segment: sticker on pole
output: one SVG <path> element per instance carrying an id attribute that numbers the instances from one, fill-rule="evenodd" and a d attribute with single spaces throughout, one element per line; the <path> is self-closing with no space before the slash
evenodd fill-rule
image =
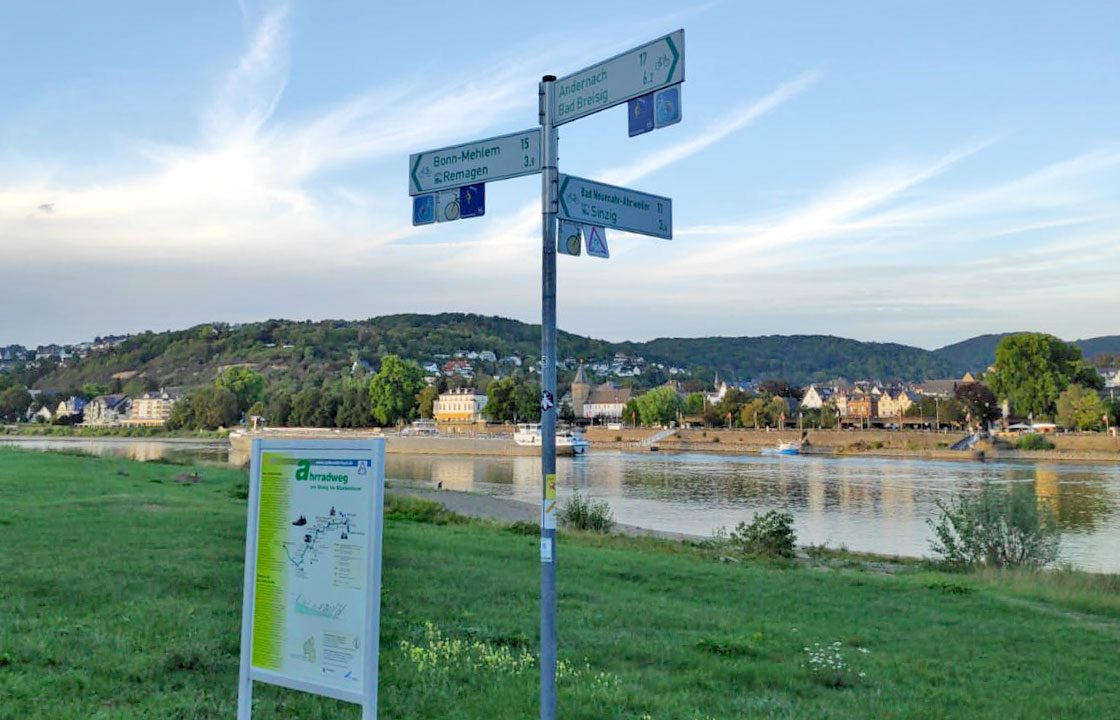
<path id="1" fill-rule="evenodd" d="M 542 412 L 547 412 L 555 408 L 555 402 L 553 394 L 546 390 L 542 390 L 541 401 L 541 408 Z"/>
<path id="2" fill-rule="evenodd" d="M 413 226 L 423 225 L 430 224 L 435 222 L 435 206 L 436 196 L 433 194 L 417 196 L 413 198 Z"/>
<path id="3" fill-rule="evenodd" d="M 582 229 L 579 224 L 565 221 L 560 221 L 559 226 L 559 231 L 557 237 L 557 252 L 559 253 L 577 256 L 581 255 Z"/>
<path id="4" fill-rule="evenodd" d="M 460 192 L 457 187 L 456 189 L 438 193 L 437 198 L 437 209 L 436 220 L 439 222 L 452 221 L 459 219 L 461 213 L 460 198 Z"/>
<path id="5" fill-rule="evenodd" d="M 652 131 L 654 127 L 654 94 L 650 93 L 628 101 L 628 134 L 632 137 Z"/>
<path id="6" fill-rule="evenodd" d="M 485 184 L 481 183 L 470 185 L 459 188 L 459 202 L 460 212 L 459 217 L 465 218 L 479 217 L 485 215 Z"/>
<path id="7" fill-rule="evenodd" d="M 660 128 L 681 122 L 681 85 L 678 84 L 657 92 L 654 97 L 654 115 L 655 127 Z"/>
<path id="8" fill-rule="evenodd" d="M 585 236 L 587 247 L 587 252 L 589 256 L 604 258 L 609 258 L 609 251 L 606 240 L 605 232 L 605 228 L 597 226 L 587 226 Z"/>

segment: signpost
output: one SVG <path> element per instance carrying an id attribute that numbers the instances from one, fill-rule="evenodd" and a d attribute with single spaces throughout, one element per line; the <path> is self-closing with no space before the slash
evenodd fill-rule
<path id="1" fill-rule="evenodd" d="M 541 454 L 542 489 L 541 493 L 540 720 L 555 720 L 557 656 L 556 615 L 556 394 L 556 267 L 558 218 L 563 220 L 559 252 L 578 256 L 580 235 L 586 237 L 588 256 L 609 258 L 604 227 L 672 239 L 672 206 L 671 199 L 558 173 L 557 160 L 558 126 L 642 96 L 638 116 L 631 120 L 631 136 L 680 121 L 680 84 L 684 79 L 684 30 L 679 30 L 558 80 L 552 75 L 543 76 L 539 86 L 539 128 L 409 156 L 409 194 L 414 196 L 413 221 L 417 225 L 483 213 L 471 209 L 476 201 L 481 209 L 483 188 L 478 184 L 540 172 L 542 189 Z M 477 201 L 468 196 L 467 186 L 479 188 Z M 459 197 L 446 192 L 459 187 Z"/>
<path id="2" fill-rule="evenodd" d="M 555 97 L 554 124 L 560 125 L 613 106 L 631 99 L 684 81 L 684 30 L 679 30 L 557 80 Z"/>
<path id="3" fill-rule="evenodd" d="M 672 201 L 668 198 L 610 185 L 568 175 L 559 174 L 559 217 L 578 223 L 603 226 L 668 239 L 672 238 Z"/>
<path id="4" fill-rule="evenodd" d="M 238 709 L 237 720 L 251 720 L 252 682 L 260 681 L 361 704 L 363 720 L 376 719 L 384 467 L 384 440 L 255 440 L 252 447 L 246 545 Z"/>
<path id="5" fill-rule="evenodd" d="M 409 163 L 409 194 L 414 196 L 442 190 L 511 178 L 540 172 L 541 129 L 533 128 L 528 130 L 469 143 L 412 154 Z"/>

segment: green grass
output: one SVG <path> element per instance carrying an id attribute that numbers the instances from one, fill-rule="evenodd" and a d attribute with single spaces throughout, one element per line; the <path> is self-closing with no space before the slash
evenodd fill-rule
<path id="1" fill-rule="evenodd" d="M 559 546 L 559 630 L 565 670 L 559 696 L 562 718 L 1056 718 L 1107 718 L 1120 716 L 1120 615 L 1116 611 L 1117 579 L 1076 573 L 980 575 L 948 575 L 921 570 L 890 576 L 844 569 L 717 562 L 708 549 L 660 540 L 565 533 Z M 184 467 L 0 449 L 0 718 L 229 718 L 235 715 L 245 523 L 244 472 L 200 467 L 202 483 L 176 482 Z M 535 718 L 538 551 L 536 536 L 478 522 L 454 520 L 417 501 L 392 502 L 385 531 L 381 666 L 381 718 Z M 257 683 L 254 718 L 360 718 L 355 706 Z M 836 642 L 850 670 L 812 673 L 804 648 Z"/>

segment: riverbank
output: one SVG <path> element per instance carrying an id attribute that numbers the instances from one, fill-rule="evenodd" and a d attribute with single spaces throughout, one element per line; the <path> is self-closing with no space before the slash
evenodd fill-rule
<path id="1" fill-rule="evenodd" d="M 968 436 L 963 433 L 932 433 L 915 431 L 859 430 L 808 430 L 805 454 L 847 456 L 912 458 L 936 460 L 1032 460 L 1054 462 L 1120 462 L 1120 439 L 1101 433 L 1064 433 L 1045 436 L 1055 445 L 1054 449 L 1027 451 L 985 443 L 978 447 L 983 454 L 948 449 L 955 443 Z M 763 448 L 772 448 L 782 441 L 798 441 L 803 433 L 794 430 L 774 431 L 735 429 L 681 429 L 671 436 L 656 442 L 658 452 L 697 452 L 719 454 L 759 454 Z M 637 445 L 657 432 L 646 428 L 630 428 L 618 430 L 597 427 L 586 429 L 585 434 L 593 450 L 650 451 L 650 447 Z"/>
<path id="2" fill-rule="evenodd" d="M 919 567 L 888 575 L 841 563 L 774 564 L 762 561 L 724 562 L 702 543 L 562 531 L 558 549 L 562 715 L 573 718 L 915 718 L 1109 718 L 1120 704 L 1120 668 L 1114 661 L 1120 621 L 1116 576 L 1052 574 L 999 577 L 941 574 Z M 235 712 L 245 523 L 245 471 L 197 467 L 198 481 L 178 482 L 183 467 L 0 449 L 0 494 L 6 501 L 0 524 L 0 613 L 11 621 L 0 624 L 0 716 L 26 718 L 228 718 Z M 535 717 L 539 565 L 536 529 L 463 519 L 420 500 L 401 502 L 390 498 L 385 533 L 380 669 L 381 718 L 443 717 L 492 720 Z M 259 684 L 255 691 L 254 718 L 360 717 L 355 706 Z"/>

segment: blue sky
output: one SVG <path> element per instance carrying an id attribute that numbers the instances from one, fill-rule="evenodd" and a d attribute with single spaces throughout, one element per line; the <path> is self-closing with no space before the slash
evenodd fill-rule
<path id="1" fill-rule="evenodd" d="M 74 342 L 101 334 L 177 328 L 212 320 L 359 318 L 396 312 L 469 311 L 539 322 L 539 178 L 529 177 L 490 184 L 485 217 L 413 229 L 406 180 L 408 153 L 532 127 L 536 122 L 537 80 L 545 73 L 562 75 L 683 26 L 687 35 L 682 124 L 628 139 L 624 109 L 613 108 L 560 129 L 560 170 L 674 198 L 673 241 L 608 232 L 612 259 L 560 257 L 558 316 L 562 329 L 614 340 L 676 336 L 820 333 L 933 348 L 984 332 L 1035 329 L 1072 339 L 1120 332 L 1120 6 L 1109 2 L 604 3 L 567 1 L 555 18 L 528 3 L 245 2 L 12 3 L 0 28 L 0 343 Z"/>

